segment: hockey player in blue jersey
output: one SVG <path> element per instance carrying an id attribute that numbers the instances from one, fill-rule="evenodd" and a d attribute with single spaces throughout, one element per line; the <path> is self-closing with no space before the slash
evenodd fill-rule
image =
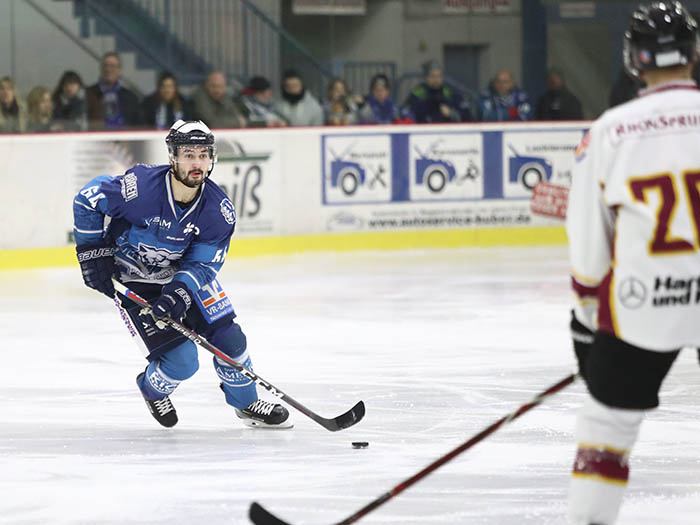
<path id="1" fill-rule="evenodd" d="M 113 276 L 150 302 L 153 311 L 149 313 L 117 292 L 123 318 L 148 359 L 148 366 L 137 377 L 137 384 L 153 417 L 163 426 L 170 427 L 177 423 L 177 415 L 169 397 L 181 382 L 192 376 L 198 369 L 197 348 L 193 342 L 158 320 L 167 317 L 182 322 L 245 367 L 252 368 L 245 335 L 237 323 L 231 302 L 215 277 L 223 264 L 236 221 L 234 207 L 226 195 L 209 177 L 216 161 L 216 148 L 213 134 L 202 121 L 178 121 L 171 128 L 166 138 L 170 164 L 158 166 L 136 165 L 121 176 L 98 176 L 81 189 L 74 201 L 74 231 L 77 247 L 77 254 L 85 284 L 114 299 Z M 255 384 L 225 362 L 214 356 L 214 366 L 227 402 L 246 425 L 258 427 L 290 428 L 289 413 L 283 406 L 258 399 Z"/>

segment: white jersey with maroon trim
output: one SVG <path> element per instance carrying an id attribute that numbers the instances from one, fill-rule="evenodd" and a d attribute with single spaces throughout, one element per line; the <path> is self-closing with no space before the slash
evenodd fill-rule
<path id="1" fill-rule="evenodd" d="M 653 350 L 666 351 L 685 346 L 700 346 L 700 93 L 692 81 L 678 81 L 641 91 L 639 98 L 605 112 L 593 125 L 577 149 L 566 222 L 573 287 L 577 300 L 575 311 L 580 321 L 590 328 L 608 332 L 631 344 Z"/>

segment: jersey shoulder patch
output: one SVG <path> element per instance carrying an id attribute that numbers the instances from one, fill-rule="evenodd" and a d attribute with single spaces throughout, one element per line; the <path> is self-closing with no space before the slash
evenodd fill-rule
<path id="1" fill-rule="evenodd" d="M 143 164 L 136 164 L 123 175 L 117 178 L 121 187 L 121 194 L 125 202 L 137 199 L 140 195 L 148 200 L 154 188 L 160 187 L 161 179 L 171 167 L 167 165 L 154 166 Z"/>
<path id="2" fill-rule="evenodd" d="M 220 201 L 220 211 L 226 223 L 230 225 L 234 225 L 236 218 L 235 209 L 232 202 L 226 197 Z"/>
<path id="3" fill-rule="evenodd" d="M 120 179 L 121 190 L 121 194 L 125 202 L 132 200 L 138 197 L 138 189 L 137 176 L 132 170 L 123 175 Z"/>
<path id="4" fill-rule="evenodd" d="M 588 130 L 583 137 L 579 144 L 576 148 L 575 153 L 575 161 L 578 162 L 582 161 L 585 158 L 586 152 L 590 144 L 591 136 L 591 130 Z"/>

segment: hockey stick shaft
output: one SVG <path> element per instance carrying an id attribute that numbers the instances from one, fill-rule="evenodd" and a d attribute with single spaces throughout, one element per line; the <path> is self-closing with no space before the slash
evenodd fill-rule
<path id="1" fill-rule="evenodd" d="M 294 399 L 287 394 L 246 367 L 237 362 L 225 353 L 209 342 L 202 336 L 168 317 L 159 319 L 191 341 L 213 354 L 218 358 L 225 362 L 246 377 L 267 390 L 273 395 L 330 431 L 338 431 L 353 425 L 361 420 L 365 412 L 364 402 L 360 401 L 349 411 L 333 419 L 323 418 Z M 150 311 L 149 303 L 117 280 L 113 279 L 114 289 L 127 298 Z"/>
<path id="2" fill-rule="evenodd" d="M 378 507 L 399 494 L 434 471 L 492 434 L 502 426 L 516 419 L 541 403 L 548 397 L 562 390 L 574 382 L 578 374 L 574 372 L 535 396 L 532 400 L 492 424 L 456 448 L 441 457 L 411 477 L 403 481 L 362 508 L 347 518 L 334 525 L 351 525 Z M 288 525 L 271 514 L 258 504 L 252 503 L 249 516 L 256 525 Z"/>

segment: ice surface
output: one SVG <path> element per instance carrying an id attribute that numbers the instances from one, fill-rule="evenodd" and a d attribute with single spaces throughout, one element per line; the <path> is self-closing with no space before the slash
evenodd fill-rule
<path id="1" fill-rule="evenodd" d="M 549 248 L 509 248 L 319 254 L 228 260 L 220 278 L 233 300 L 258 373 L 322 416 L 335 417 L 363 398 L 367 406 L 366 419 L 351 429 L 332 434 L 296 412 L 292 431 L 263 431 L 243 427 L 223 400 L 208 352 L 200 351 L 201 370 L 172 396 L 181 420 L 174 429 L 163 429 L 150 417 L 133 380 L 146 364 L 124 327 L 117 311 L 105 298 L 83 286 L 77 268 L 0 272 L 0 524 L 246 524 L 248 504 L 255 500 L 293 524 L 328 524 L 340 521 L 570 373 L 574 362 L 567 330 L 569 294 L 565 248 Z M 572 432 L 576 410 L 585 395 L 579 382 L 485 440 L 359 521 L 368 524 L 565 524 L 567 482 L 574 451 Z M 694 352 L 684 351 L 669 375 L 662 391 L 662 408 L 649 414 L 631 460 L 631 479 L 619 524 L 697 524 L 700 520 L 700 407 L 700 372 Z M 369 449 L 353 450 L 351 441 L 369 441 Z"/>

